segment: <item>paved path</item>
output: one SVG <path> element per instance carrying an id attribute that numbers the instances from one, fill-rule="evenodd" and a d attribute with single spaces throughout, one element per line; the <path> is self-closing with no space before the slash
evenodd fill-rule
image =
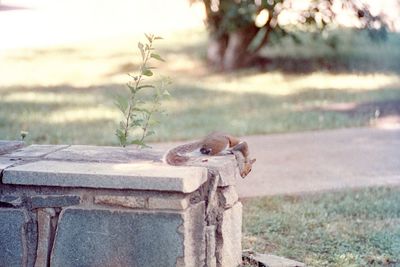
<path id="1" fill-rule="evenodd" d="M 249 144 L 253 156 L 258 159 L 251 174 L 244 179 L 238 181 L 238 189 L 240 197 L 247 197 L 283 194 L 291 194 L 347 188 L 353 188 L 384 185 L 400 185 L 400 129 L 387 130 L 370 128 L 363 128 L 359 129 L 348 129 L 301 133 L 268 135 L 264 136 L 249 136 L 244 138 Z"/>

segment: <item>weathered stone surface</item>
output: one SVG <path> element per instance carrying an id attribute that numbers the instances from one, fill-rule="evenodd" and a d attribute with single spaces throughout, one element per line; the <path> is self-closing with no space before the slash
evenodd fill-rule
<path id="1" fill-rule="evenodd" d="M 9 153 L 22 147 L 26 144 L 25 143 L 21 141 L 10 141 L 0 140 L 0 155 L 2 155 L 8 153 Z"/>
<path id="2" fill-rule="evenodd" d="M 221 207 L 226 208 L 224 209 L 230 208 L 237 202 L 239 198 L 235 187 L 233 186 L 229 186 L 221 188 L 220 187 L 219 195 L 219 199 Z"/>
<path id="3" fill-rule="evenodd" d="M 208 168 L 210 170 L 218 172 L 220 176 L 218 186 L 223 187 L 236 184 L 236 179 L 240 177 L 238 170 L 237 163 L 236 159 L 234 155 L 224 155 L 222 156 L 201 156 L 192 159 L 186 164 L 192 166 L 199 166 Z"/>
<path id="4" fill-rule="evenodd" d="M 206 250 L 205 239 L 205 230 L 206 226 L 205 217 L 205 202 L 200 202 L 190 207 L 189 209 L 185 210 L 184 217 L 184 224 L 180 227 L 179 232 L 184 235 L 184 256 L 177 259 L 176 266 L 183 267 L 196 267 L 205 265 Z"/>
<path id="5" fill-rule="evenodd" d="M 206 227 L 206 266 L 209 267 L 216 267 L 216 227 L 215 225 L 211 225 Z"/>
<path id="6" fill-rule="evenodd" d="M 45 159 L 54 160 L 83 161 L 103 162 L 124 163 L 143 161 L 161 162 L 164 151 L 157 150 L 153 149 L 144 149 L 140 150 L 130 147 L 123 148 L 121 147 L 107 147 L 93 146 L 73 145 L 69 147 L 50 154 Z"/>
<path id="7" fill-rule="evenodd" d="M 38 240 L 37 251 L 36 256 L 35 267 L 44 267 L 49 266 L 50 253 L 52 244 L 52 229 L 51 220 L 55 215 L 54 209 L 48 208 L 44 209 L 38 209 L 37 213 L 38 229 Z"/>
<path id="8" fill-rule="evenodd" d="M 22 198 L 18 196 L 8 195 L 0 195 L 0 207 L 19 207 L 21 206 L 23 202 Z"/>
<path id="9" fill-rule="evenodd" d="M 8 155 L 7 156 L 15 158 L 31 158 L 42 157 L 49 154 L 54 152 L 68 147 L 68 145 L 30 145 L 30 146 L 20 149 Z"/>
<path id="10" fill-rule="evenodd" d="M 99 196 L 95 196 L 94 201 L 97 204 L 110 205 L 114 206 L 118 206 L 130 208 L 146 208 L 146 202 L 147 202 L 145 197 L 133 196 L 117 196 L 105 195 L 101 195 Z"/>
<path id="11" fill-rule="evenodd" d="M 25 229 L 28 219 L 27 215 L 25 211 L 21 209 L 4 209 L 0 208 L 0 266 L 15 267 L 25 266 L 27 262 L 27 253 L 26 242 Z"/>
<path id="12" fill-rule="evenodd" d="M 167 209 L 178 210 L 182 210 L 186 209 L 189 205 L 189 199 L 186 197 L 180 197 L 182 198 L 176 197 L 150 197 L 148 202 L 149 204 L 149 209 Z"/>
<path id="13" fill-rule="evenodd" d="M 80 266 L 174 266 L 179 258 L 184 258 L 184 262 L 190 262 L 189 257 L 196 257 L 192 252 L 197 252 L 199 244 L 201 244 L 202 226 L 197 229 L 195 220 L 202 219 L 195 215 L 204 212 L 204 206 L 198 206 L 182 212 L 148 212 L 141 210 L 116 210 L 72 208 L 66 208 L 60 215 L 57 231 L 51 258 L 51 266 L 73 267 Z M 196 237 L 196 243 L 187 241 L 187 239 Z M 186 265 L 190 266 L 203 266 L 201 265 Z"/>
<path id="14" fill-rule="evenodd" d="M 39 196 L 34 196 L 30 197 L 32 208 L 36 208 L 55 207 L 60 207 L 71 206 L 80 204 L 80 197 L 75 195 L 37 195 Z"/>
<path id="15" fill-rule="evenodd" d="M 150 190 L 173 191 L 188 193 L 194 191 L 202 185 L 207 179 L 207 169 L 199 167 L 179 167 L 162 164 L 138 163 L 123 164 L 119 163 L 70 162 L 52 161 L 39 161 L 8 168 L 3 173 L 3 183 L 8 184 L 35 185 L 41 186 L 79 187 L 100 188 Z"/>
<path id="16" fill-rule="evenodd" d="M 2 171 L 12 165 L 17 163 L 18 161 L 13 159 L 7 158 L 1 158 L 0 156 L 0 178 L 1 176 Z"/>
<path id="17" fill-rule="evenodd" d="M 220 229 L 218 229 L 217 238 L 217 247 L 216 251 L 217 259 L 217 266 L 223 267 L 228 266 L 239 266 L 242 261 L 241 232 L 242 222 L 242 205 L 239 201 L 231 208 L 226 210 L 222 213 Z"/>
<path id="18" fill-rule="evenodd" d="M 306 266 L 305 264 L 300 262 L 285 258 L 274 255 L 266 254 L 252 253 L 248 253 L 244 255 L 245 258 L 250 260 L 254 262 L 254 261 L 258 263 L 259 265 L 262 264 L 262 266 L 271 267 L 302 267 Z"/>

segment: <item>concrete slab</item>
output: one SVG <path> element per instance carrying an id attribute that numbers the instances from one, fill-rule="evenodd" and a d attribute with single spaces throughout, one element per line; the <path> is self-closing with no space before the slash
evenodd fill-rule
<path id="1" fill-rule="evenodd" d="M 8 153 L 9 153 L 22 147 L 26 144 L 25 143 L 21 141 L 12 141 L 0 140 L 0 155 L 2 155 Z"/>
<path id="2" fill-rule="evenodd" d="M 131 162 L 144 161 L 148 161 L 161 162 L 164 151 L 157 150 L 153 149 L 143 149 L 139 150 L 135 148 L 131 147 L 115 147 L 72 145 L 67 148 L 57 151 L 46 156 L 45 158 L 49 160 L 83 161 L 104 162 L 127 163 Z"/>
<path id="3" fill-rule="evenodd" d="M 252 253 L 244 253 L 244 258 L 252 262 L 256 262 L 259 264 L 256 266 L 277 267 L 304 267 L 307 266 L 303 263 L 293 260 L 282 257 L 276 256 L 277 255 L 265 254 L 256 253 L 250 252 Z"/>
<path id="4" fill-rule="evenodd" d="M 1 177 L 1 172 L 8 167 L 12 165 L 17 163 L 19 161 L 17 161 L 13 159 L 8 158 L 4 158 L 0 157 L 0 175 Z"/>
<path id="5" fill-rule="evenodd" d="M 7 156 L 11 158 L 31 158 L 42 157 L 58 150 L 69 147 L 67 146 L 69 145 L 30 145 L 30 146 L 17 150 L 14 152 L 8 155 Z"/>
<path id="6" fill-rule="evenodd" d="M 207 169 L 200 167 L 180 167 L 143 162 L 125 164 L 119 163 L 70 162 L 56 161 L 48 161 L 44 160 L 17 166 L 6 169 L 3 174 L 3 183 L 8 184 L 47 186 L 74 187 L 104 188 L 117 189 L 155 190 L 164 191 L 173 191 L 187 193 L 192 192 L 201 186 L 207 180 Z"/>
<path id="7" fill-rule="evenodd" d="M 219 173 L 220 177 L 219 176 L 218 186 L 221 187 L 231 186 L 236 184 L 236 180 L 240 177 L 237 166 L 237 162 L 234 155 L 209 156 L 199 155 L 200 156 L 195 155 L 193 159 L 192 157 L 186 164 L 188 166 L 196 166 L 205 167 L 209 169 L 209 170 L 213 170 Z"/>

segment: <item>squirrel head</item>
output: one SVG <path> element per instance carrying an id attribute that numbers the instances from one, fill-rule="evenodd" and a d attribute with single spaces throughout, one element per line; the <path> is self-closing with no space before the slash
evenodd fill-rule
<path id="1" fill-rule="evenodd" d="M 250 159 L 246 158 L 244 164 L 243 163 L 243 167 L 240 171 L 240 174 L 242 178 L 246 177 L 251 171 L 252 170 L 252 166 L 256 161 L 255 157 L 254 159 Z"/>

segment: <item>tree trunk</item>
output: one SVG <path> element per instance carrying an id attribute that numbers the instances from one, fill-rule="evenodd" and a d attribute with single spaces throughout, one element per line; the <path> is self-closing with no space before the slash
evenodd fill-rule
<path id="1" fill-rule="evenodd" d="M 252 25 L 246 28 L 238 29 L 237 31 L 231 32 L 222 37 L 216 38 L 211 37 L 209 42 L 208 49 L 207 53 L 208 61 L 211 65 L 222 71 L 232 71 L 240 68 L 245 66 L 254 58 L 255 54 L 249 51 L 249 46 L 252 41 L 257 34 L 259 29 Z"/>

